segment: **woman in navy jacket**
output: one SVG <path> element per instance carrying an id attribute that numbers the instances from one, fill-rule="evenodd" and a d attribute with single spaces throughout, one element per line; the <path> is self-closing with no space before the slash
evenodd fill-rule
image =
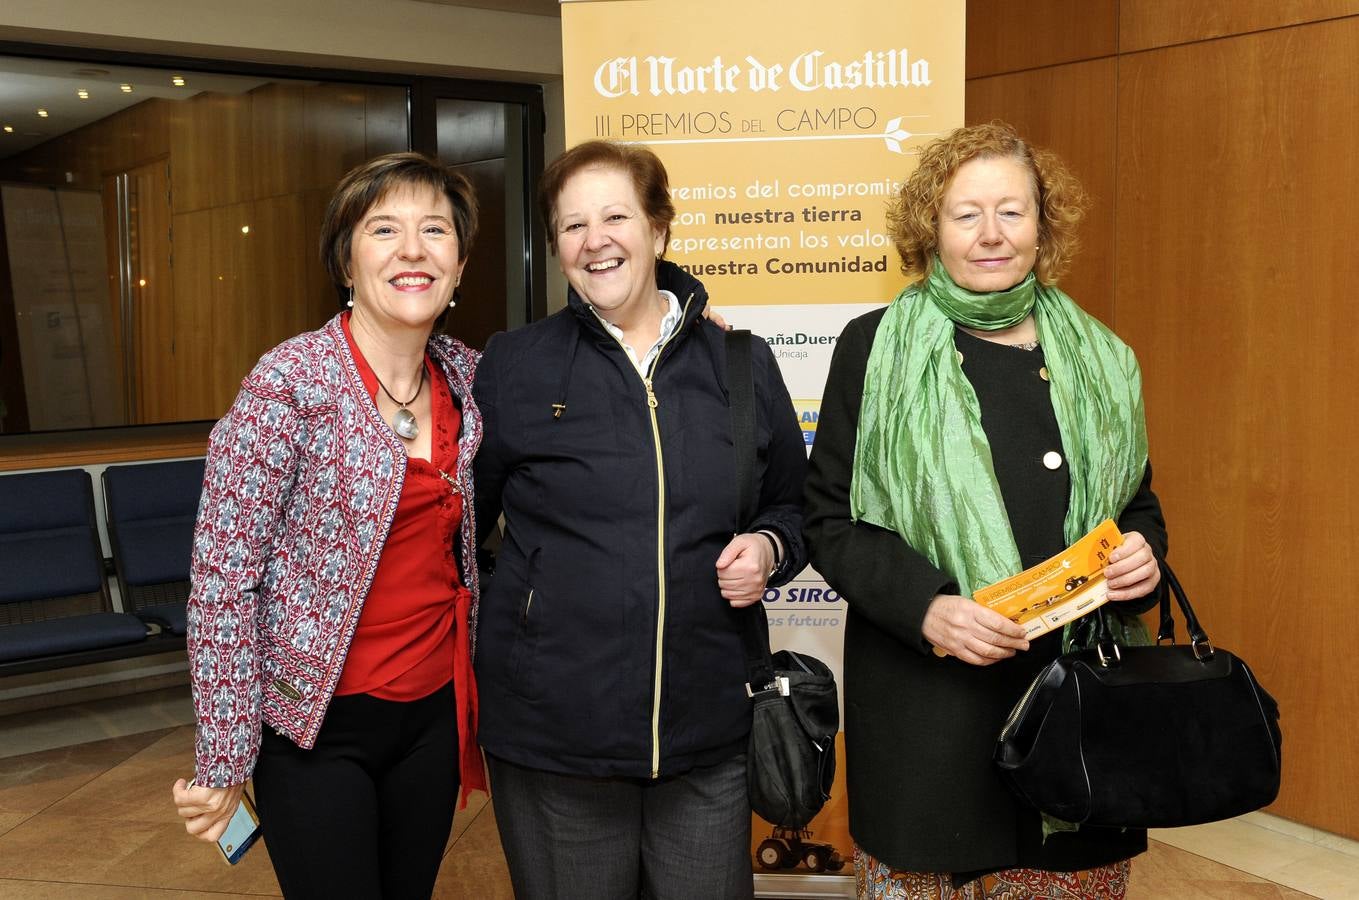
<path id="1" fill-rule="evenodd" d="M 752 523 L 739 522 L 723 331 L 704 318 L 707 292 L 681 268 L 662 260 L 674 212 L 664 169 L 650 150 L 593 141 L 572 149 L 547 168 L 539 190 L 551 244 L 570 285 L 567 308 L 539 323 L 491 338 L 473 392 L 485 418 L 487 437 L 476 459 L 478 520 L 489 525 L 503 511 L 506 529 L 493 580 L 482 601 L 477 675 L 482 698 L 480 734 L 490 767 L 498 824 L 518 897 L 698 896 L 715 898 L 751 896 L 745 752 L 751 717 L 740 634 L 743 608 L 759 603 L 767 584 L 782 584 L 804 566 L 799 496 L 805 469 L 805 448 L 788 395 L 768 345 L 753 336 L 759 509 Z"/>

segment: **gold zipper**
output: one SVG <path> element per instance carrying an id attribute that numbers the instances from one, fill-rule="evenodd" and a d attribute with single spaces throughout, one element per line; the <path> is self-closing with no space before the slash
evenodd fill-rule
<path id="1" fill-rule="evenodd" d="M 646 394 L 655 450 L 658 482 L 657 549 L 658 584 L 658 600 L 653 689 L 651 778 L 659 778 L 660 749 L 659 734 L 663 666 L 663 646 L 666 603 L 665 526 L 665 487 L 662 445 L 656 410 L 659 404 L 653 386 L 654 375 L 660 359 L 669 343 L 684 326 L 693 297 L 692 292 L 684 303 L 679 321 L 669 337 L 659 347 L 647 375 L 641 375 Z M 615 336 L 625 353 L 628 348 Z"/>
<path id="2" fill-rule="evenodd" d="M 1001 731 L 998 741 L 1003 742 L 1008 739 L 1010 733 L 1046 675 L 1046 668 L 1035 677 L 1018 703 L 1014 706 Z"/>

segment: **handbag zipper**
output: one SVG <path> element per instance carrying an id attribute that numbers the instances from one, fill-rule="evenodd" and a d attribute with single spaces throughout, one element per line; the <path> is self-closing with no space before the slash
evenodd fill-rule
<path id="1" fill-rule="evenodd" d="M 1003 742 L 1007 740 L 1010 732 L 1017 722 L 1039 686 L 1045 678 L 1047 671 L 1045 667 L 1033 680 L 1023 696 L 1013 709 L 1001 731 L 998 741 Z"/>

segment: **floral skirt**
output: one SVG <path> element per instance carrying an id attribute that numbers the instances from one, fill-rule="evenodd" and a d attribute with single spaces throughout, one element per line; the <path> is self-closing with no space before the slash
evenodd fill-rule
<path id="1" fill-rule="evenodd" d="M 950 874 L 896 871 L 856 845 L 853 850 L 858 900 L 1121 900 L 1125 898 L 1132 862 L 1127 860 L 1092 869 L 1073 872 L 1054 872 L 1020 868 L 1003 870 L 980 877 L 955 889 Z"/>

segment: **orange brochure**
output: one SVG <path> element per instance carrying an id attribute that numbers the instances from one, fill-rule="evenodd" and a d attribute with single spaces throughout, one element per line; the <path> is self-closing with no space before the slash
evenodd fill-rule
<path id="1" fill-rule="evenodd" d="M 1109 552 L 1124 541 L 1114 521 L 1106 519 L 1074 544 L 1059 554 L 1031 568 L 976 591 L 973 599 L 1009 618 L 1026 629 L 1026 638 L 1031 639 L 1059 627 L 1094 610 L 1106 602 L 1108 590 L 1104 572 Z"/>

